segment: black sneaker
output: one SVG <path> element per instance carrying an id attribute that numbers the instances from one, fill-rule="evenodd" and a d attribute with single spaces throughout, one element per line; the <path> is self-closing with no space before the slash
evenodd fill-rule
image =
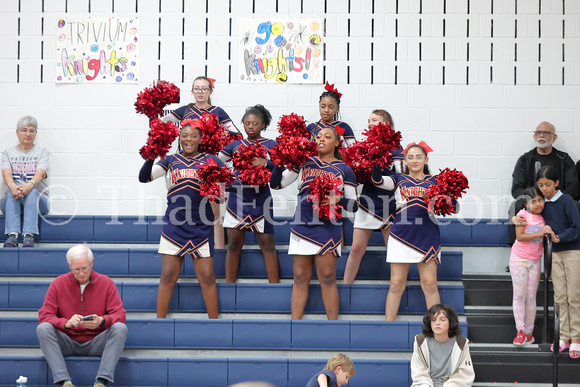
<path id="1" fill-rule="evenodd" d="M 4 244 L 4 247 L 18 247 L 18 234 L 9 234 Z"/>
<path id="2" fill-rule="evenodd" d="M 26 233 L 28 234 L 24 234 L 24 237 L 22 247 L 34 247 L 35 242 L 34 241 L 34 234 Z"/>

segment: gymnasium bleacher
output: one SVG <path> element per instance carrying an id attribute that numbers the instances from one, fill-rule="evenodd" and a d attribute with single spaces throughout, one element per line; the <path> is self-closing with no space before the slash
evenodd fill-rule
<path id="1" fill-rule="evenodd" d="M 329 357 L 338 351 L 347 353 L 354 359 L 357 371 L 348 386 L 400 386 L 411 385 L 409 363 L 414 337 L 421 329 L 421 316 L 426 311 L 415 265 L 409 274 L 409 283 L 401 302 L 399 319 L 394 322 L 384 322 L 384 305 L 388 288 L 389 268 L 385 261 L 385 251 L 381 233 L 374 233 L 354 285 L 342 285 L 341 281 L 352 233 L 352 222 L 345 223 L 346 244 L 338 261 L 337 274 L 340 302 L 339 321 L 326 321 L 318 283 L 313 279 L 303 321 L 290 320 L 290 299 L 292 283 L 292 259 L 286 253 L 289 231 L 289 219 L 280 218 L 275 230 L 282 280 L 280 284 L 268 284 L 262 258 L 252 233 L 248 233 L 242 256 L 238 284 L 226 284 L 224 278 L 225 250 L 216 250 L 215 264 L 220 302 L 220 319 L 208 320 L 191 259 L 185 259 L 181 277 L 175 290 L 168 319 L 155 319 L 155 313 L 160 257 L 155 251 L 162 225 L 158 218 L 80 216 L 72 218 L 49 216 L 41 222 L 41 236 L 36 248 L 0 248 L 0 347 L 4 348 L 0 357 L 0 385 L 12 385 L 19 375 L 27 375 L 30 386 L 50 385 L 52 381 L 50 371 L 40 351 L 36 337 L 37 313 L 49 284 L 54 277 L 68 271 L 64 253 L 74 243 L 87 243 L 95 254 L 94 269 L 113 278 L 123 299 L 129 331 L 125 350 L 116 370 L 115 386 L 225 386 L 242 381 L 265 380 L 279 386 L 304 386 L 310 377 L 323 367 Z M 464 287 L 462 283 L 462 252 L 444 250 L 438 274 L 442 302 L 452 305 L 460 316 L 463 330 L 468 333 L 464 310 Z M 470 246 L 498 243 L 497 236 L 485 222 L 468 226 L 453 219 L 450 224 L 441 227 L 443 245 Z M 75 386 L 91 385 L 99 363 L 99 358 L 66 358 Z"/>

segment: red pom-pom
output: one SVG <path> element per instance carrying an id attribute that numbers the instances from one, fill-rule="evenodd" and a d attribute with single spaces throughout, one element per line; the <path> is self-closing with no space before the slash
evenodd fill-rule
<path id="1" fill-rule="evenodd" d="M 208 159 L 206 163 L 202 164 L 198 169 L 197 174 L 200 181 L 200 196 L 207 196 L 209 201 L 223 202 L 225 199 L 225 189 L 222 183 L 228 183 L 234 181 L 234 174 L 225 166 L 221 166 L 213 159 Z"/>
<path id="2" fill-rule="evenodd" d="M 304 164 L 308 158 L 317 155 L 317 144 L 313 141 L 309 140 L 309 134 L 303 117 L 293 113 L 286 115 L 281 116 L 278 123 L 278 127 L 280 135 L 276 139 L 276 145 L 270 150 L 271 160 L 279 166 L 286 166 L 287 169 L 291 170 Z"/>
<path id="3" fill-rule="evenodd" d="M 180 102 L 180 89 L 172 83 L 163 80 L 159 80 L 151 86 L 153 87 L 147 87 L 137 95 L 137 100 L 134 105 L 137 112 L 145 115 L 151 119 L 157 119 L 162 113 L 164 107 L 170 104 Z"/>
<path id="4" fill-rule="evenodd" d="M 287 169 L 291 170 L 304 164 L 308 158 L 317 155 L 317 144 L 305 137 L 290 137 L 280 136 L 276 139 L 277 143 L 270 151 L 272 161 L 279 166 L 285 165 Z"/>
<path id="5" fill-rule="evenodd" d="M 215 114 L 205 113 L 200 118 L 200 123 L 199 124 L 202 134 L 200 147 L 200 151 L 210 154 L 215 155 L 227 145 L 227 136 L 224 130 L 218 122 L 218 118 Z"/>
<path id="6" fill-rule="evenodd" d="M 317 177 L 312 181 L 309 184 L 310 191 L 307 200 L 313 203 L 313 208 L 318 212 L 319 218 L 325 219 L 336 220 L 341 219 L 342 215 L 342 206 L 338 204 L 329 205 L 331 204 L 319 205 L 323 201 L 328 200 L 329 196 L 339 196 L 343 195 L 344 191 L 338 188 L 342 184 L 342 180 L 336 177 L 331 177 L 327 175 L 322 175 Z"/>
<path id="7" fill-rule="evenodd" d="M 428 209 L 436 215 L 440 215 L 444 216 L 452 214 L 456 212 L 453 203 L 457 199 L 462 197 L 462 195 L 469 188 L 468 184 L 468 180 L 462 172 L 455 169 L 451 170 L 449 168 L 445 168 L 435 177 L 437 184 L 429 188 L 426 195 L 426 202 Z"/>
<path id="8" fill-rule="evenodd" d="M 399 148 L 402 137 L 400 132 L 393 130 L 388 123 L 386 124 L 378 124 L 364 131 L 363 134 L 367 138 L 365 140 L 358 142 L 346 148 L 341 148 L 340 151 L 343 157 L 343 161 L 352 168 L 356 175 L 359 183 L 370 180 L 373 166 L 377 165 L 388 168 L 393 164 L 392 152 Z"/>
<path id="9" fill-rule="evenodd" d="M 146 145 L 141 148 L 139 152 L 144 159 L 154 159 L 158 157 L 164 159 L 171 146 L 175 138 L 179 136 L 179 130 L 171 121 L 165 123 L 158 119 L 150 120 L 150 128 Z"/>
<path id="10" fill-rule="evenodd" d="M 255 143 L 245 146 L 240 146 L 238 151 L 234 153 L 232 159 L 233 165 L 236 170 L 241 172 L 240 179 L 245 183 L 250 185 L 265 186 L 269 183 L 271 175 L 271 171 L 264 166 L 253 166 L 251 161 L 255 158 L 262 158 L 266 159 L 268 154 L 268 149 L 262 145 Z"/>
<path id="11" fill-rule="evenodd" d="M 226 136 L 226 145 L 232 142 L 243 139 L 243 137 L 241 133 L 235 133 L 227 131 Z"/>
<path id="12" fill-rule="evenodd" d="M 347 165 L 349 165 L 356 175 L 358 182 L 366 181 L 371 179 L 372 170 L 374 163 L 367 158 L 368 152 L 364 142 L 357 142 L 348 147 L 339 149 L 343 160 Z"/>
<path id="13" fill-rule="evenodd" d="M 303 115 L 302 117 L 294 113 L 292 113 L 288 115 L 282 115 L 278 122 L 278 127 L 279 133 L 283 136 L 309 137 L 309 135 Z"/>

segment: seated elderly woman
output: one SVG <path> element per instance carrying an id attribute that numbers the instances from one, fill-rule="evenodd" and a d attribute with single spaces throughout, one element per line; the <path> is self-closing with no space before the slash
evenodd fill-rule
<path id="1" fill-rule="evenodd" d="M 48 189 L 46 181 L 49 166 L 50 152 L 45 148 L 34 144 L 38 129 L 37 120 L 29 115 L 18 119 L 16 133 L 20 144 L 4 150 L 2 158 L 2 172 L 3 180 L 8 189 L 5 196 L 0 200 L 0 208 L 5 217 L 5 232 L 8 236 L 3 247 L 18 247 L 18 237 L 22 230 L 23 236 L 23 247 L 34 247 L 34 237 L 39 234 L 38 221 L 38 214 L 46 215 L 49 209 L 48 196 Z"/>

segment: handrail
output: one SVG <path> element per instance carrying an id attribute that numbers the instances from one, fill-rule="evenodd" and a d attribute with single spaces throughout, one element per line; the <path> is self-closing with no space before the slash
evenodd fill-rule
<path id="1" fill-rule="evenodd" d="M 544 343 L 548 343 L 548 321 L 549 289 L 549 279 L 551 274 L 552 258 L 552 241 L 549 233 L 543 237 L 544 255 L 544 265 L 543 269 L 544 281 L 544 305 L 542 341 Z"/>
<path id="2" fill-rule="evenodd" d="M 554 325 L 553 356 L 554 356 L 553 363 L 553 386 L 556 387 L 558 386 L 558 356 L 560 352 L 559 342 L 560 340 L 560 325 L 559 308 L 559 304 L 554 303 Z"/>

